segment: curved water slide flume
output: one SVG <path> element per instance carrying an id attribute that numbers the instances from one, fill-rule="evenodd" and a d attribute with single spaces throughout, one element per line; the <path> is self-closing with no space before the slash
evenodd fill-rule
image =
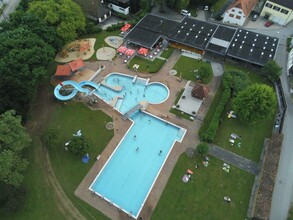
<path id="1" fill-rule="evenodd" d="M 77 93 L 77 92 L 81 92 L 87 94 L 88 96 L 91 92 L 89 89 L 85 88 L 82 87 L 85 86 L 90 86 L 96 89 L 98 89 L 99 85 L 91 81 L 84 81 L 80 83 L 70 80 L 66 81 L 65 81 L 57 85 L 54 90 L 54 94 L 57 99 L 64 101 L 72 99 Z M 66 85 L 70 85 L 74 87 L 73 91 L 71 92 L 67 95 L 62 95 L 61 96 L 60 91 L 64 85 L 65 87 Z"/>

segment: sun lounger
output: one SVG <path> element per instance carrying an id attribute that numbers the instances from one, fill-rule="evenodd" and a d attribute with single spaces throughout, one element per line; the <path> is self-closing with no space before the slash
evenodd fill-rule
<path id="1" fill-rule="evenodd" d="M 223 167 L 229 168 L 227 169 L 230 169 L 230 165 L 225 163 L 224 162 Z"/>
<path id="2" fill-rule="evenodd" d="M 188 174 L 186 174 L 182 177 L 182 181 L 185 183 L 187 183 L 188 182 L 190 178 Z"/>
<path id="3" fill-rule="evenodd" d="M 229 169 L 225 167 L 222 168 L 225 172 L 229 173 Z"/>

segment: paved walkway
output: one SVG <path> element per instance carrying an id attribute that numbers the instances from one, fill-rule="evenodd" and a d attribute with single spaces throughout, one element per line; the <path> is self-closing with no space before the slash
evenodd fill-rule
<path id="1" fill-rule="evenodd" d="M 94 69 L 102 65 L 106 68 L 98 74 L 95 80 L 102 79 L 112 72 L 121 72 L 125 74 L 134 75 L 145 78 L 150 78 L 150 82 L 161 82 L 168 86 L 170 94 L 168 99 L 163 103 L 155 105 L 149 105 L 146 110 L 150 113 L 162 118 L 186 129 L 188 129 L 182 142 L 183 143 L 176 143 L 172 149 L 145 203 L 140 215 L 144 219 L 150 219 L 153 211 L 164 189 L 178 159 L 181 154 L 185 152 L 188 147 L 198 146 L 199 142 L 199 139 L 197 134 L 201 124 L 201 122 L 197 120 L 193 121 L 186 120 L 176 116 L 177 115 L 170 114 L 169 110 L 173 105 L 179 91 L 183 88 L 186 83 L 186 80 L 178 81 L 176 76 L 169 75 L 169 73 L 179 58 L 181 54 L 179 50 L 174 50 L 171 56 L 166 62 L 162 68 L 158 73 L 150 74 L 146 73 L 134 72 L 125 65 L 122 58 L 118 56 L 112 61 L 105 61 L 85 62 L 87 68 Z M 111 107 L 102 101 L 98 99 L 97 107 L 112 117 L 115 125 L 114 136 L 101 154 L 99 161 L 97 161 L 75 191 L 75 195 L 82 199 L 103 213 L 110 218 L 116 220 L 129 220 L 129 217 L 125 213 L 120 211 L 112 205 L 96 196 L 89 191 L 88 188 L 113 152 L 131 125 L 132 124 L 130 120 L 123 121 L 120 114 Z M 202 118 L 203 118 L 207 111 L 213 96 L 220 82 L 220 78 L 215 76 L 209 86 L 211 90 L 208 96 L 203 102 L 198 112 Z"/>
<path id="2" fill-rule="evenodd" d="M 239 168 L 255 175 L 259 174 L 258 173 L 258 164 L 250 160 L 238 155 L 234 153 L 212 144 L 210 145 L 209 146 L 209 154 L 210 154 L 215 157 L 224 161 Z"/>

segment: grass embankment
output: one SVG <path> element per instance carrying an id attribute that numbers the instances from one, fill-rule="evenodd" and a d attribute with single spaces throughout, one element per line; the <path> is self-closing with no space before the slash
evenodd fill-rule
<path id="1" fill-rule="evenodd" d="M 168 59 L 172 54 L 174 50 L 175 49 L 171 47 L 167 47 L 169 48 L 166 48 L 166 50 L 164 50 L 160 56 L 161 57 L 166 58 L 164 59 Z"/>
<path id="2" fill-rule="evenodd" d="M 259 123 L 255 125 L 251 125 L 243 122 L 238 119 L 228 118 L 226 112 L 233 110 L 232 105 L 232 99 L 226 107 L 224 112 L 221 118 L 221 123 L 219 126 L 214 143 L 235 153 L 257 162 L 259 161 L 260 156 L 263 146 L 264 138 L 271 137 L 274 120 L 274 116 L 267 120 Z M 242 67 L 235 66 L 227 64 L 225 66 L 225 70 L 240 70 L 248 74 L 250 79 L 252 83 L 261 83 L 266 84 L 272 86 L 271 82 L 267 78 L 260 75 L 246 68 Z M 242 137 L 241 139 L 237 139 L 233 146 L 229 141 L 231 133 L 236 133 Z M 237 146 L 240 141 L 241 145 Z"/>
<path id="3" fill-rule="evenodd" d="M 202 66 L 206 66 L 210 73 L 210 77 L 206 78 L 207 79 L 202 79 L 203 83 L 207 82 L 211 82 L 210 81 L 213 75 L 212 72 L 213 72 L 212 69 L 211 64 L 207 62 L 201 61 L 191 58 L 183 56 L 181 56 L 176 63 L 173 68 L 173 69 L 177 70 L 177 75 L 175 76 L 181 77 L 186 80 L 190 80 L 194 82 L 196 79 L 196 77 Z"/>
<path id="4" fill-rule="evenodd" d="M 254 180 L 254 176 L 233 166 L 229 167 L 231 172 L 227 173 L 222 170 L 223 162 L 211 156 L 208 168 L 205 168 L 201 165 L 196 170 L 194 167 L 196 160 L 199 165 L 201 162 L 201 156 L 190 160 L 184 152 L 180 157 L 171 175 L 164 191 L 152 216 L 152 220 L 163 219 L 203 219 L 207 220 L 222 219 L 228 220 L 229 219 L 245 219 L 249 202 L 251 189 Z M 194 173 L 192 180 L 187 183 L 182 183 L 182 178 L 187 169 L 192 169 Z M 232 200 L 231 204 L 224 202 L 223 197 L 228 195 Z"/>
<path id="5" fill-rule="evenodd" d="M 128 66 L 128 68 L 132 69 L 133 65 L 138 64 L 139 66 L 139 72 L 148 73 L 157 73 L 162 67 L 165 63 L 167 61 L 157 58 L 156 58 L 152 61 L 139 56 L 135 56 L 129 61 Z"/>
<path id="6" fill-rule="evenodd" d="M 57 109 L 52 119 L 50 126 L 58 132 L 59 136 L 59 144 L 49 149 L 50 156 L 52 165 L 59 182 L 67 196 L 68 196 L 81 213 L 88 217 L 94 217 L 94 219 L 106 219 L 105 216 L 84 202 L 74 196 L 74 192 L 80 183 L 94 163 L 97 155 L 101 154 L 104 149 L 113 136 L 114 135 L 113 131 L 109 131 L 105 128 L 105 124 L 110 121 L 112 121 L 112 119 L 101 111 L 95 111 L 91 110 L 83 104 L 79 103 L 79 104 L 74 103 L 70 104 L 64 105 Z M 89 144 L 90 148 L 88 152 L 91 158 L 88 164 L 82 163 L 81 156 L 75 156 L 64 150 L 64 143 L 70 140 L 72 136 L 77 130 L 82 130 L 82 132 Z"/>

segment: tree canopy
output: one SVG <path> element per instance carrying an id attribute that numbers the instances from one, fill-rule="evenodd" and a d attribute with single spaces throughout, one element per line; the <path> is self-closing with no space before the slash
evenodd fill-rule
<path id="1" fill-rule="evenodd" d="M 1 163 L 0 170 L 0 183 L 11 185 L 18 187 L 21 183 L 23 181 L 23 177 L 22 173 L 26 168 L 28 164 L 27 160 L 22 158 L 22 151 L 30 145 L 31 141 L 29 136 L 24 129 L 21 124 L 21 118 L 15 115 L 15 111 L 9 111 L 0 115 L 0 165 Z"/>
<path id="2" fill-rule="evenodd" d="M 80 136 L 73 137 L 68 146 L 68 148 L 69 152 L 70 152 L 77 155 L 85 155 L 83 154 L 87 153 L 89 146 L 84 136 L 84 135 Z"/>
<path id="3" fill-rule="evenodd" d="M 263 74 L 264 74 L 272 80 L 274 81 L 278 79 L 279 78 L 281 74 L 281 70 L 282 70 L 278 64 L 273 60 L 269 61 L 265 64 L 265 65 L 262 70 Z"/>
<path id="4" fill-rule="evenodd" d="M 45 21 L 46 23 L 55 27 L 57 31 L 58 35 L 66 41 L 70 41 L 76 39 L 79 31 L 83 31 L 85 27 L 85 17 L 80 7 L 76 3 L 71 0 L 51 0 L 43 1 L 37 0 L 30 3 L 28 11 L 36 15 Z"/>
<path id="5" fill-rule="evenodd" d="M 270 86 L 263 84 L 252 84 L 238 94 L 234 100 L 233 105 L 235 111 L 238 117 L 243 120 L 251 124 L 255 124 L 260 121 L 266 119 L 270 117 L 274 114 L 277 104 L 277 99 L 276 95 L 274 91 Z"/>
<path id="6" fill-rule="evenodd" d="M 224 81 L 226 81 L 232 92 L 233 96 L 237 95 L 237 93 L 243 90 L 249 85 L 251 84 L 251 82 L 247 74 L 241 71 L 238 71 L 233 70 L 229 71 L 225 71 L 223 75 Z"/>
<path id="7" fill-rule="evenodd" d="M 35 34 L 42 39 L 48 44 L 52 45 L 55 49 L 59 50 L 64 44 L 65 42 L 58 36 L 56 28 L 50 26 L 43 20 L 32 13 L 21 11 L 23 10 L 18 10 L 11 15 L 9 20 L 1 23 L 1 27 L 6 31 L 11 31 L 17 28 L 23 27 L 21 28 L 26 29 Z"/>
<path id="8" fill-rule="evenodd" d="M 0 114 L 11 109 L 15 109 L 17 113 L 25 117 L 28 111 L 29 104 L 34 94 L 38 82 L 45 73 L 47 65 L 52 59 L 54 55 L 54 49 L 38 36 L 27 29 L 21 27 L 13 30 L 7 30 L 3 32 L 0 32 L 0 58 L 1 56 L 0 65 L 1 80 L 0 83 Z"/>

